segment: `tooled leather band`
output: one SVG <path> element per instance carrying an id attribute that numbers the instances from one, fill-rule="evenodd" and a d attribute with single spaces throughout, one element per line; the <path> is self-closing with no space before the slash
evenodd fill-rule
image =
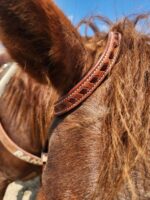
<path id="1" fill-rule="evenodd" d="M 43 165 L 43 161 L 42 158 L 38 157 L 27 152 L 21 148 L 11 140 L 5 131 L 0 121 L 0 141 L 7 150 L 8 151 L 13 155 L 18 158 L 22 160 L 23 161 L 27 162 L 31 164 L 42 166 Z"/>
<path id="2" fill-rule="evenodd" d="M 31 154 L 24 150 L 12 141 L 12 140 L 8 135 L 5 130 L 1 122 L 0 123 L 0 141 L 7 151 L 9 152 L 17 158 L 28 163 L 40 166 L 42 166 L 46 159 L 42 156 L 41 158 Z M 8 70 L 4 76 L 0 79 L 0 97 L 1 97 L 4 91 L 5 87 L 9 81 L 13 76 L 16 72 L 18 67 L 17 66 L 16 64 L 13 64 Z"/>
<path id="3" fill-rule="evenodd" d="M 55 103 L 55 115 L 59 116 L 60 115 L 64 114 L 78 106 L 80 104 L 92 94 L 95 90 L 101 84 L 104 79 L 110 72 L 112 68 L 116 62 L 119 53 L 121 40 L 121 34 L 117 32 L 110 32 L 108 37 L 108 41 L 105 49 L 103 53 L 94 67 L 91 68 L 87 74 L 83 78 L 73 89 L 69 91 L 67 95 L 63 96 L 59 101 Z"/>

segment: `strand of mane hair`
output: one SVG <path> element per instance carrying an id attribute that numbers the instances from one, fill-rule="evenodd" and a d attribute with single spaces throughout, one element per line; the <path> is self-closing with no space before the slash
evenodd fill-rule
<path id="1" fill-rule="evenodd" d="M 137 30 L 137 28 L 141 20 L 145 20 L 145 24 L 150 25 L 148 24 L 149 14 L 140 14 L 132 19 L 127 18 L 117 23 L 113 24 L 107 19 L 100 16 L 96 16 L 100 21 L 105 23 L 111 30 L 121 32 L 122 36 L 121 49 L 119 61 L 111 72 L 111 79 L 112 85 L 105 103 L 109 105 L 110 109 L 104 121 L 103 128 L 103 132 L 108 134 L 109 140 L 106 151 L 108 153 L 104 156 L 103 163 L 100 168 L 99 184 L 97 189 L 94 194 L 93 199 L 100 195 L 98 191 L 104 191 L 100 196 L 104 199 L 115 199 L 121 195 L 121 191 L 125 191 L 125 199 L 137 199 L 141 191 L 140 184 L 144 183 L 147 177 L 150 177 L 150 148 L 149 150 L 150 142 L 150 85 L 150 37 L 149 33 L 144 33 Z M 100 31 L 99 26 L 94 23 L 94 17 L 86 20 L 82 20 L 78 27 L 85 24 L 92 29 L 94 33 L 94 37 L 89 37 L 86 30 L 86 34 L 84 38 L 86 47 L 95 54 L 106 35 L 105 31 Z M 149 182 L 145 183 L 145 191 L 149 191 Z M 133 170 L 135 170 L 134 176 L 133 174 Z M 105 187 L 105 190 L 101 189 Z M 138 173 L 140 174 L 138 178 Z M 143 193 L 143 195 L 147 195 Z"/>

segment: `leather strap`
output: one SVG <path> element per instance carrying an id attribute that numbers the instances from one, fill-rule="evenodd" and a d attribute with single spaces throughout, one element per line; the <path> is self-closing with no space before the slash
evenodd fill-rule
<path id="1" fill-rule="evenodd" d="M 117 32 L 110 32 L 108 39 L 108 42 L 106 48 L 104 52 L 94 67 L 90 69 L 86 76 L 66 95 L 62 97 L 59 101 L 55 103 L 55 115 L 59 116 L 68 112 L 75 108 L 91 95 L 109 73 L 114 65 L 117 59 L 119 53 L 120 47 L 121 38 L 121 34 Z M 31 164 L 42 166 L 43 164 L 47 162 L 47 155 L 43 154 L 41 158 L 38 157 L 27 152 L 15 144 L 10 138 L 9 138 L 0 121 L 0 141 L 3 145 L 11 154 L 20 159 Z"/>
<path id="2" fill-rule="evenodd" d="M 27 162 L 31 164 L 42 166 L 43 164 L 43 160 L 40 158 L 27 152 L 14 143 L 7 134 L 4 129 L 0 121 L 0 141 L 3 145 L 11 154 L 20 159 L 23 161 Z"/>
<path id="3" fill-rule="evenodd" d="M 45 161 L 45 157 L 44 160 L 42 159 L 43 157 L 43 154 L 42 157 L 42 158 L 40 158 L 27 152 L 21 148 L 11 140 L 11 139 L 7 134 L 1 122 L 0 123 L 0 141 L 7 151 L 9 152 L 17 158 L 22 160 L 31 164 L 42 166 Z M 0 80 L 0 97 L 1 97 L 4 91 L 7 84 L 16 72 L 18 68 L 16 64 L 12 64 L 9 68 L 8 70 Z"/>
<path id="4" fill-rule="evenodd" d="M 116 62 L 119 53 L 121 40 L 121 34 L 117 32 L 110 32 L 108 37 L 108 41 L 105 49 L 103 53 L 96 64 L 89 71 L 83 78 L 73 89 L 69 91 L 67 95 L 64 96 L 59 100 L 55 103 L 55 115 L 58 116 L 66 113 L 70 111 L 75 108 L 88 98 L 95 90 L 96 88 L 100 86 L 100 85 L 104 79 L 110 72 L 112 68 Z"/>

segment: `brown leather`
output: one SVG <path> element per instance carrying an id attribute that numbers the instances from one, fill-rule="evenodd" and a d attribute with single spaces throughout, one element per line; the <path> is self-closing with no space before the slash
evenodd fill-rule
<path id="1" fill-rule="evenodd" d="M 110 32 L 107 45 L 102 55 L 94 67 L 90 69 L 86 76 L 66 95 L 59 100 L 55 105 L 55 115 L 60 115 L 65 113 L 71 110 L 76 107 L 80 104 L 91 95 L 94 91 L 101 83 L 108 74 L 114 65 L 117 59 L 119 53 L 121 37 L 121 34 L 117 32 Z M 47 155 L 43 155 L 42 158 L 40 158 L 25 151 L 15 144 L 8 136 L 3 127 L 1 123 L 0 124 L 0 141 L 7 150 L 16 157 L 22 160 L 31 164 L 38 165 L 42 165 L 47 162 Z"/>
<path id="2" fill-rule="evenodd" d="M 40 158 L 27 152 L 21 148 L 11 140 L 11 139 L 7 134 L 0 121 L 0 141 L 5 148 L 13 155 L 19 159 L 20 159 L 31 164 L 42 166 L 45 161 L 45 158 L 44 161 Z M 0 72 L 4 74 L 5 75 L 1 75 L 0 86 L 0 96 L 1 96 L 4 89 L 4 87 L 12 76 L 13 76 L 17 69 L 16 63 L 9 68 L 8 67 L 6 75 L 4 72 L 6 70 L 4 69 Z"/>
<path id="3" fill-rule="evenodd" d="M 9 137 L 5 131 L 0 121 L 0 141 L 3 145 L 11 154 L 20 159 L 31 164 L 42 166 L 43 164 L 43 163 L 42 159 L 36 156 L 29 153 L 22 149 L 13 142 Z"/>
<path id="4" fill-rule="evenodd" d="M 63 96 L 59 101 L 55 103 L 55 115 L 59 116 L 68 112 L 75 108 L 91 95 L 95 90 L 102 82 L 104 79 L 109 73 L 116 62 L 119 53 L 121 40 L 121 34 L 117 32 L 110 32 L 109 35 L 107 44 L 105 49 L 103 53 L 94 67 L 91 68 L 87 74 L 83 78 L 73 89 L 69 91 L 67 95 Z"/>

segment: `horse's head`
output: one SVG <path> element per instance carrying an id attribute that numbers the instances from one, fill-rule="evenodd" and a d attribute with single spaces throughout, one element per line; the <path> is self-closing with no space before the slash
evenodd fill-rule
<path id="1" fill-rule="evenodd" d="M 150 47 L 148 41 L 150 40 L 148 35 L 137 32 L 135 28 L 136 21 L 130 21 L 127 19 L 109 28 L 122 34 L 121 50 L 113 72 L 91 96 L 75 110 L 66 115 L 55 118 L 50 130 L 49 152 L 48 161 L 44 170 L 43 179 L 44 194 L 48 200 L 53 199 L 119 199 L 133 196 L 134 199 L 138 194 L 144 196 L 146 192 L 148 196 L 148 190 L 145 184 L 147 180 L 144 172 L 150 173 L 149 169 L 148 152 L 149 124 L 150 117 L 148 114 L 149 86 L 149 77 Z M 55 91 L 60 96 L 73 87 L 88 71 L 98 59 L 105 48 L 109 34 L 99 32 L 91 25 L 96 34 L 94 38 L 82 38 L 70 22 L 51 0 L 24 0 L 20 1 L 0 0 L 0 35 L 1 39 L 11 55 L 19 64 L 23 68 L 40 83 L 46 83 L 50 81 Z M 107 67 L 114 54 L 106 54 L 103 60 L 108 57 Z M 114 48 L 116 43 L 111 43 Z M 137 165 L 138 160 L 142 165 Z M 137 178 L 133 175 L 136 174 Z"/>

